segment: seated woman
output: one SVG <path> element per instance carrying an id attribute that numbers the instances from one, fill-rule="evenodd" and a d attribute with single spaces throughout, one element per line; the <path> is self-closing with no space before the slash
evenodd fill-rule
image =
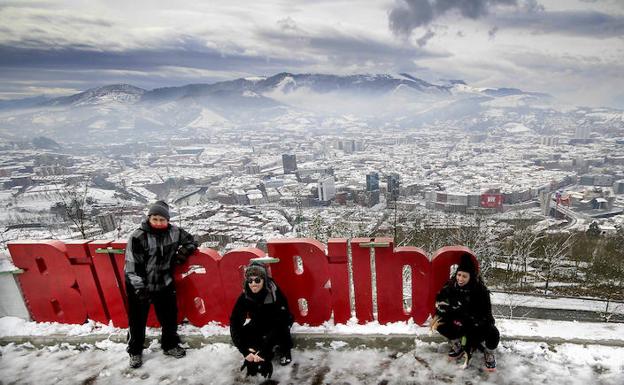
<path id="1" fill-rule="evenodd" d="M 253 261 L 246 269 L 242 292 L 235 304 L 230 317 L 230 330 L 232 341 L 244 357 L 244 361 L 241 370 L 246 367 L 248 376 L 259 373 L 265 377 L 270 378 L 273 370 L 271 362 L 276 347 L 280 353 L 280 365 L 288 365 L 291 361 L 291 355 L 292 341 L 290 331 L 293 321 L 286 299 L 276 284 L 268 275 L 265 266 Z"/>
<path id="2" fill-rule="evenodd" d="M 451 347 L 448 354 L 449 358 L 460 358 L 465 355 L 465 366 L 467 366 L 475 349 L 484 351 L 485 369 L 493 372 L 496 368 L 496 360 L 493 352 L 499 342 L 500 336 L 492 314 L 489 291 L 480 278 L 470 254 L 466 253 L 462 255 L 456 272 L 436 296 L 436 314 L 431 326 L 448 339 Z"/>

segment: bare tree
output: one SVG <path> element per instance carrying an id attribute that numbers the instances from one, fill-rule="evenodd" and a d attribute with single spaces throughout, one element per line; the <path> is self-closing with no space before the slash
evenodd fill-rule
<path id="1" fill-rule="evenodd" d="M 615 234 L 599 237 L 598 244 L 593 253 L 589 271 L 591 275 L 590 281 L 595 290 L 599 291 L 603 298 L 624 300 L 624 249 L 622 246 L 624 243 L 624 228 L 621 226 Z"/>
<path id="2" fill-rule="evenodd" d="M 489 226 L 486 220 L 480 216 L 475 216 L 473 225 L 462 226 L 451 232 L 451 243 L 465 246 L 471 249 L 477 255 L 480 265 L 480 269 L 482 277 L 487 277 L 494 264 L 496 258 L 500 253 L 500 241 L 496 230 L 496 226 Z"/>
<path id="3" fill-rule="evenodd" d="M 538 241 L 543 238 L 543 234 L 533 232 L 529 226 L 517 226 L 514 230 L 513 234 L 509 237 L 506 243 L 506 254 L 507 258 L 506 277 L 507 283 L 518 281 L 520 288 L 524 288 L 527 284 L 528 272 L 528 267 L 530 260 L 536 253 L 538 246 Z"/>
<path id="4" fill-rule="evenodd" d="M 547 294 L 550 281 L 556 273 L 559 268 L 565 264 L 566 260 L 565 258 L 569 252 L 574 242 L 574 234 L 553 234 L 540 238 L 540 240 L 537 252 L 540 258 L 539 265 L 541 273 L 541 278 L 545 280 L 544 294 Z"/>
<path id="5" fill-rule="evenodd" d="M 63 217 L 70 221 L 77 229 L 85 240 L 87 237 L 87 231 L 88 223 L 90 222 L 86 212 L 89 204 L 92 203 L 88 195 L 88 184 L 86 181 L 82 183 L 67 184 L 64 189 L 59 190 L 59 194 L 58 195 L 60 200 L 56 205 L 56 210 L 60 211 Z"/>

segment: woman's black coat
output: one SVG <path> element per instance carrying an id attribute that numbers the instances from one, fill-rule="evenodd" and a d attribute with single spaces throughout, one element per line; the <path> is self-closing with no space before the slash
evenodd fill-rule
<path id="1" fill-rule="evenodd" d="M 245 284 L 245 291 L 240 295 L 235 304 L 230 317 L 230 332 L 233 343 L 244 356 L 250 353 L 249 348 L 259 352 L 262 357 L 272 356 L 272 348 L 276 345 L 291 345 L 289 329 L 293 322 L 293 318 L 289 310 L 286 298 L 270 277 L 260 292 L 256 294 L 252 293 L 247 284 Z M 291 346 L 283 346 L 289 350 Z"/>
<path id="2" fill-rule="evenodd" d="M 447 322 L 458 321 L 467 329 L 475 329 L 496 324 L 492 312 L 490 297 L 490 292 L 480 280 L 470 280 L 464 287 L 460 287 L 454 278 L 446 283 L 436 297 L 436 314 L 443 320 Z"/>

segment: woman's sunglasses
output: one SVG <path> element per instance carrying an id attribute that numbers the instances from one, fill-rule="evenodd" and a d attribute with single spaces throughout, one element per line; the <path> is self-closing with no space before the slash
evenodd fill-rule
<path id="1" fill-rule="evenodd" d="M 263 279 L 259 277 L 254 277 L 256 278 L 248 278 L 247 281 L 248 284 L 254 283 L 258 284 L 262 282 L 263 280 Z"/>

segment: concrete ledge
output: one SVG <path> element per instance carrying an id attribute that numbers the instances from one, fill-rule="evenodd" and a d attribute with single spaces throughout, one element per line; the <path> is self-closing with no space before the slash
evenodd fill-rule
<path id="1" fill-rule="evenodd" d="M 333 342 L 342 342 L 341 347 L 352 349 L 362 348 L 371 349 L 392 349 L 396 351 L 406 352 L 414 349 L 415 341 L 444 343 L 445 339 L 438 335 L 421 335 L 399 334 L 384 335 L 376 334 L 330 334 L 294 333 L 293 337 L 297 349 L 309 349 L 330 348 Z M 70 336 L 64 335 L 30 336 L 16 336 L 0 337 L 0 345 L 30 343 L 37 347 L 50 346 L 65 343 L 74 345 L 87 344 L 94 344 L 101 341 L 108 340 L 120 343 L 126 343 L 126 334 L 95 334 L 91 335 Z M 551 345 L 557 345 L 567 343 L 583 345 L 598 345 L 614 347 L 624 347 L 624 340 L 609 340 L 567 339 L 549 337 L 545 338 L 534 336 L 501 336 L 502 341 L 542 342 Z M 207 337 L 198 334 L 181 335 L 182 340 L 192 348 L 199 348 L 210 343 L 231 343 L 229 335 L 216 335 Z M 160 336 L 147 336 L 146 340 L 157 339 Z"/>

